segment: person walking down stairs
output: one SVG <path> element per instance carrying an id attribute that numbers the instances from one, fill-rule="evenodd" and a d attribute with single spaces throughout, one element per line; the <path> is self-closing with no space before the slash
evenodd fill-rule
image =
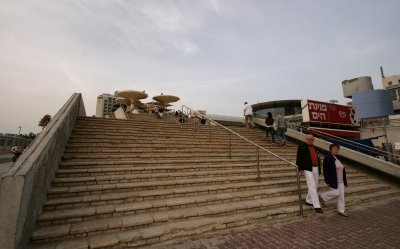
<path id="1" fill-rule="evenodd" d="M 320 204 L 318 193 L 317 194 L 319 176 L 321 171 L 320 167 L 320 163 L 319 154 L 317 150 L 313 144 L 314 140 L 314 136 L 311 134 L 307 134 L 305 137 L 306 143 L 303 143 L 298 146 L 296 162 L 299 172 L 305 177 L 308 189 L 308 191 L 306 199 L 305 204 L 309 206 L 313 206 L 317 213 L 323 213 Z"/>
<path id="2" fill-rule="evenodd" d="M 250 128 L 255 128 L 255 125 L 253 121 L 253 111 L 251 105 L 249 105 L 246 101 L 244 104 L 244 108 L 243 113 L 245 117 L 245 123 L 247 128 L 252 127 Z"/>
<path id="3" fill-rule="evenodd" d="M 345 211 L 345 204 L 344 187 L 347 186 L 346 172 L 344 166 L 338 157 L 340 148 L 339 144 L 332 144 L 329 146 L 330 152 L 324 159 L 323 164 L 323 173 L 325 182 L 330 188 L 330 190 L 320 194 L 320 201 L 323 207 L 326 205 L 325 202 L 337 197 L 337 209 L 338 213 L 342 216 L 346 217 L 349 215 Z"/>

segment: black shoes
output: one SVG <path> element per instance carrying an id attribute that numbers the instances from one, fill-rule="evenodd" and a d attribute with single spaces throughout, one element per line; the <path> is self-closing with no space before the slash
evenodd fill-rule
<path id="1" fill-rule="evenodd" d="M 349 214 L 345 213 L 338 212 L 338 214 L 344 217 L 348 217 L 348 215 Z"/>
<path id="2" fill-rule="evenodd" d="M 327 206 L 325 201 L 324 200 L 321 196 L 319 196 L 319 200 L 322 207 L 326 207 Z"/>
<path id="3" fill-rule="evenodd" d="M 315 208 L 315 211 L 318 213 L 323 213 L 322 209 L 320 208 Z"/>
<path id="4" fill-rule="evenodd" d="M 314 210 L 318 213 L 323 213 L 323 210 L 320 208 L 314 208 Z M 314 205 L 305 201 L 305 205 L 309 206 L 313 206 Z"/>

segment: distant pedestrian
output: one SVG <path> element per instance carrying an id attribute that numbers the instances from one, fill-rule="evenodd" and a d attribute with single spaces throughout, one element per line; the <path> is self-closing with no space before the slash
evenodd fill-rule
<path id="1" fill-rule="evenodd" d="M 161 119 L 164 117 L 165 111 L 163 107 L 161 106 L 159 106 L 156 110 L 156 118 Z"/>
<path id="2" fill-rule="evenodd" d="M 268 112 L 265 120 L 266 128 L 266 138 L 269 139 L 269 134 L 271 134 L 272 142 L 273 143 L 275 143 L 275 133 L 273 125 L 274 121 L 275 121 L 273 117 L 271 112 Z"/>
<path id="3" fill-rule="evenodd" d="M 279 113 L 277 117 L 277 126 L 278 136 L 280 141 L 280 145 L 284 147 L 286 147 L 286 141 L 285 134 L 287 130 L 287 126 L 285 118 L 282 114 L 283 113 Z"/>
<path id="4" fill-rule="evenodd" d="M 204 125 L 205 125 L 207 120 L 206 119 L 204 116 L 200 116 L 200 123 Z"/>
<path id="5" fill-rule="evenodd" d="M 12 162 L 14 162 L 18 159 L 21 154 L 22 154 L 23 150 L 22 151 L 19 147 L 15 146 L 11 148 L 11 153 L 15 154 L 14 155 L 12 158 Z"/>
<path id="6" fill-rule="evenodd" d="M 253 111 L 251 105 L 250 105 L 246 102 L 245 101 L 244 106 L 243 113 L 245 117 L 245 123 L 247 128 L 255 128 L 255 126 L 253 120 Z"/>
<path id="7" fill-rule="evenodd" d="M 348 215 L 345 211 L 345 205 L 344 186 L 347 186 L 347 183 L 345 167 L 342 163 L 338 158 L 340 147 L 338 144 L 330 144 L 329 148 L 331 152 L 324 158 L 323 165 L 323 171 L 325 182 L 330 188 L 330 190 L 325 192 L 321 193 L 320 197 L 321 203 L 324 207 L 326 204 L 324 203 L 334 198 L 337 198 L 337 210 L 340 215 L 347 217 Z"/>
<path id="8" fill-rule="evenodd" d="M 313 144 L 314 140 L 314 136 L 311 134 L 307 134 L 305 137 L 306 143 L 303 143 L 298 146 L 296 161 L 297 166 L 300 173 L 305 176 L 306 181 L 308 189 L 305 204 L 309 206 L 313 206 L 317 213 L 323 213 L 321 208 L 319 199 L 317 191 L 318 187 L 319 174 L 321 173 L 319 154 L 317 150 Z"/>

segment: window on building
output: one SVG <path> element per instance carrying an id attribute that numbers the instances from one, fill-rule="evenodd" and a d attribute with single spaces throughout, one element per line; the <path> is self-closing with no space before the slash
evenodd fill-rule
<path id="1" fill-rule="evenodd" d="M 391 86 L 392 84 L 392 82 L 388 82 L 388 86 Z"/>
<path id="2" fill-rule="evenodd" d="M 394 88 L 392 91 L 391 89 L 392 99 L 393 100 L 397 100 L 396 90 L 395 92 Z"/>
<path id="3" fill-rule="evenodd" d="M 400 102 L 400 88 L 397 88 L 397 96 L 398 96 L 397 98 Z"/>

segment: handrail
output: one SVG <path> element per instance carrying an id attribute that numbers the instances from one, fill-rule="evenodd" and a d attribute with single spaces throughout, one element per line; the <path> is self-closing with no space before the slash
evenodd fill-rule
<path id="1" fill-rule="evenodd" d="M 293 115 L 291 116 L 293 117 L 289 118 L 286 122 L 288 123 L 291 122 L 292 119 L 298 114 L 303 111 L 303 109 L 307 107 L 308 105 L 308 103 L 306 104 L 299 110 Z"/>
<path id="2" fill-rule="evenodd" d="M 297 165 L 291 162 L 284 158 L 283 158 L 276 154 L 262 147 L 248 139 L 244 137 L 232 130 L 222 125 L 210 118 L 206 115 L 203 115 L 184 105 L 182 106 L 186 108 L 187 108 L 194 112 L 195 112 L 196 115 L 204 117 L 214 124 L 232 133 L 255 146 L 276 157 L 279 159 L 284 161 L 292 165 L 293 166 L 297 167 Z"/>
<path id="3" fill-rule="evenodd" d="M 356 146 L 357 147 L 357 151 L 360 151 L 360 149 L 370 150 L 375 153 L 385 157 L 394 158 L 394 160 L 395 164 L 399 164 L 398 163 L 397 155 L 394 154 L 389 152 L 380 150 L 373 147 L 369 146 L 350 140 L 339 137 L 326 133 L 316 130 L 312 131 L 323 136 L 333 138 L 337 140 L 342 141 L 344 144 Z M 294 117 L 301 112 L 302 112 L 302 110 L 308 106 L 308 102 L 290 118 L 286 121 L 289 124 Z M 291 125 L 296 127 L 300 129 L 300 131 L 304 129 L 309 131 L 309 128 L 295 123 L 291 123 Z M 373 127 L 376 128 L 383 128 L 386 126 L 381 126 L 379 127 Z M 398 121 L 393 122 L 397 124 Z M 399 127 L 396 124 L 395 127 Z"/>
<path id="4" fill-rule="evenodd" d="M 166 115 L 170 117 L 172 119 L 177 123 L 180 124 L 179 120 L 176 119 L 172 113 L 166 112 Z"/>
<path id="5" fill-rule="evenodd" d="M 396 158 L 399 157 L 393 153 L 377 149 L 373 147 L 359 143 L 355 141 L 350 140 L 340 137 L 316 130 L 312 130 L 312 132 L 316 134 L 321 136 L 321 137 L 333 139 L 340 141 L 344 144 L 354 146 L 357 148 L 357 151 L 363 150 L 367 150 L 379 155 L 386 157 L 393 158 L 396 165 L 400 159 Z M 304 129 L 305 130 L 309 132 L 313 127 L 309 127 L 303 126 L 296 124 L 291 124 L 296 127 L 301 133 Z M 355 150 L 354 149 L 346 147 L 349 149 Z"/>
<path id="6" fill-rule="evenodd" d="M 385 128 L 388 126 L 377 125 L 375 126 L 369 126 L 366 128 L 373 129 Z M 400 127 L 400 122 L 399 124 L 391 125 L 391 127 Z M 394 121 L 393 123 L 395 123 Z"/>
<path id="7" fill-rule="evenodd" d="M 125 109 L 122 107 L 123 109 L 124 114 L 127 120 L 128 118 L 129 120 L 129 117 Z"/>
<path id="8" fill-rule="evenodd" d="M 256 147 L 257 161 L 257 180 L 259 183 L 260 179 L 259 158 L 259 151 L 260 149 L 265 152 L 295 167 L 296 169 L 297 180 L 299 199 L 300 214 L 303 215 L 302 200 L 301 194 L 300 179 L 298 167 L 297 165 L 262 147 L 248 139 L 242 136 L 236 132 L 222 125 L 210 118 L 205 115 L 201 114 L 198 112 L 185 105 L 182 105 L 182 117 L 183 115 L 183 108 L 186 108 L 186 111 L 189 110 L 193 113 L 198 117 L 203 117 L 209 120 L 209 124 L 210 128 L 209 133 L 209 142 L 211 138 L 211 123 L 224 129 L 230 133 L 235 135 Z M 229 149 L 231 150 L 231 144 L 230 144 Z M 231 155 L 231 151 L 230 151 L 229 150 L 229 155 Z M 229 144 L 230 142 L 231 143 L 231 139 L 229 139 Z"/>
<path id="9" fill-rule="evenodd" d="M 210 116 L 224 118 L 239 118 L 243 119 L 243 117 L 236 116 L 226 115 L 211 114 L 207 114 L 207 116 Z"/>

